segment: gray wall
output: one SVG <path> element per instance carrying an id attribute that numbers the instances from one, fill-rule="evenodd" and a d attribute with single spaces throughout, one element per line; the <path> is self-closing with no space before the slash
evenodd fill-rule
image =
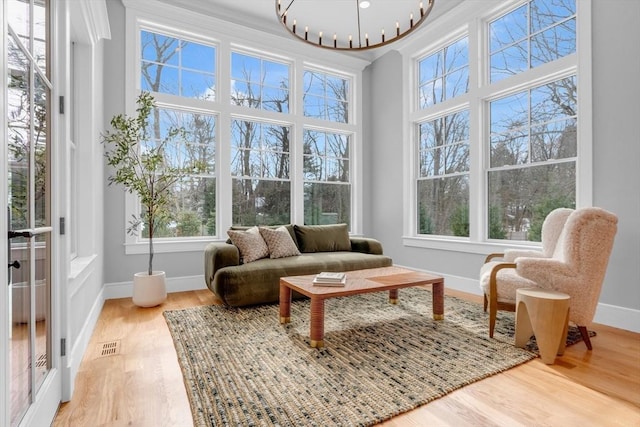
<path id="1" fill-rule="evenodd" d="M 640 114 L 640 56 L 638 47 L 640 32 L 637 22 L 640 18 L 640 2 L 625 0 L 593 0 L 593 133 L 594 151 L 593 204 L 612 211 L 619 216 L 619 228 L 599 302 L 621 307 L 640 309 L 640 144 L 637 126 Z M 367 86 L 371 89 L 365 103 L 371 105 L 370 116 L 364 120 L 371 124 L 371 163 L 366 167 L 372 184 L 366 193 L 371 208 L 370 223 L 365 231 L 382 241 L 386 253 L 398 264 L 470 279 L 477 279 L 484 256 L 472 254 L 404 247 L 401 241 L 403 210 L 402 179 L 402 142 L 398 138 L 402 130 L 401 106 L 403 101 L 401 55 L 391 52 L 373 63 L 366 71 Z"/>

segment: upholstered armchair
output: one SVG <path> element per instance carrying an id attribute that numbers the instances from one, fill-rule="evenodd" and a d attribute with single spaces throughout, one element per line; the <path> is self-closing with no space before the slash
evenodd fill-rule
<path id="1" fill-rule="evenodd" d="M 545 228 L 547 220 L 543 226 L 543 250 L 532 254 L 534 256 L 510 256 L 509 261 L 501 262 L 489 261 L 481 269 L 480 285 L 485 295 L 485 311 L 488 303 L 490 323 L 490 336 L 493 337 L 497 310 L 515 311 L 516 289 L 521 288 L 538 288 L 555 290 L 568 294 L 571 298 L 569 318 L 571 322 L 577 325 L 588 349 L 592 349 L 587 328 L 591 325 L 595 312 L 617 228 L 617 216 L 601 208 L 589 207 L 567 212 L 557 212 L 561 222 L 562 215 L 566 215 L 564 224 L 553 245 L 553 234 L 551 224 Z M 551 255 L 545 249 L 545 244 L 554 246 Z M 548 234 L 545 239 L 545 230 Z"/>
<path id="2" fill-rule="evenodd" d="M 491 271 L 496 264 L 503 263 L 513 263 L 516 258 L 521 257 L 533 257 L 540 258 L 544 257 L 548 258 L 553 256 L 557 242 L 566 221 L 569 216 L 575 210 L 568 208 L 557 208 L 548 214 L 543 222 L 541 233 L 541 241 L 542 247 L 540 251 L 534 250 L 508 249 L 501 253 L 492 253 L 487 256 L 481 271 L 481 277 L 484 277 L 486 273 Z M 488 302 L 488 293 L 484 293 L 484 311 L 487 312 Z M 507 304 L 503 310 L 511 310 L 511 307 Z M 502 261 L 491 261 L 498 258 Z M 494 332 L 491 331 L 491 337 Z"/>

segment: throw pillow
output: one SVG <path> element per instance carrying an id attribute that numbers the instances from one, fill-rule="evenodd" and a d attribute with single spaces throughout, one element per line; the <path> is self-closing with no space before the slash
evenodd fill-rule
<path id="1" fill-rule="evenodd" d="M 268 247 L 271 259 L 301 255 L 289 232 L 286 227 L 282 226 L 275 229 L 260 227 L 259 230 Z"/>
<path id="2" fill-rule="evenodd" d="M 351 244 L 348 232 L 347 224 L 333 224 L 331 225 L 311 225 L 305 226 L 295 225 L 294 227 L 300 250 L 305 253 L 314 252 L 347 251 L 351 251 Z"/>
<path id="3" fill-rule="evenodd" d="M 227 233 L 232 242 L 239 250 L 242 263 L 249 263 L 269 256 L 269 250 L 267 245 L 261 235 L 257 225 L 245 231 L 228 230 Z"/>

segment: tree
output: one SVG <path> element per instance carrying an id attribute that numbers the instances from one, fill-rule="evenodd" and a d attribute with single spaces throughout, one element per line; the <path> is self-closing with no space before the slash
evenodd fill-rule
<path id="1" fill-rule="evenodd" d="M 111 147 L 105 154 L 108 165 L 113 168 L 113 174 L 109 176 L 108 183 L 122 185 L 127 192 L 138 195 L 144 211 L 139 215 L 134 215 L 127 231 L 136 236 L 140 226 L 144 225 L 148 231 L 149 245 L 148 274 L 153 275 L 153 240 L 156 229 L 168 217 L 172 194 L 172 186 L 192 168 L 171 166 L 167 159 L 167 148 L 174 138 L 184 134 L 184 129 L 171 128 L 165 137 L 153 145 L 149 144 L 142 149 L 141 143 L 149 140 L 149 117 L 155 107 L 154 98 L 147 92 L 142 92 L 137 99 L 137 114 L 134 118 L 123 114 L 115 115 L 111 121 L 112 131 L 105 132 L 102 136 L 102 142 Z"/>

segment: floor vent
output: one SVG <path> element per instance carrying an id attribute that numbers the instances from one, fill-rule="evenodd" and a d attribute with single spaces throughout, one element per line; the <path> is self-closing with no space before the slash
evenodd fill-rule
<path id="1" fill-rule="evenodd" d="M 120 341 L 112 341 L 108 342 L 99 344 L 99 357 L 113 356 L 114 355 L 119 354 L 120 350 Z"/>

